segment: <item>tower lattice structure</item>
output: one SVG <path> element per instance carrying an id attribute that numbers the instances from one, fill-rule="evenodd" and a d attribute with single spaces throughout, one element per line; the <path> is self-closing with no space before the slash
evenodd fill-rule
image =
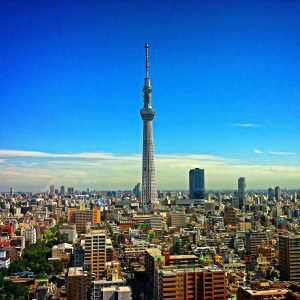
<path id="1" fill-rule="evenodd" d="M 143 147 L 142 170 L 142 206 L 144 211 L 148 211 L 157 201 L 156 181 L 155 170 L 154 158 L 153 139 L 153 131 L 152 122 L 154 118 L 155 111 L 152 107 L 152 88 L 150 84 L 149 71 L 149 44 L 147 43 L 145 44 L 146 56 L 146 72 L 145 83 L 143 88 L 144 98 L 144 107 L 140 111 L 141 116 L 143 120 Z"/>

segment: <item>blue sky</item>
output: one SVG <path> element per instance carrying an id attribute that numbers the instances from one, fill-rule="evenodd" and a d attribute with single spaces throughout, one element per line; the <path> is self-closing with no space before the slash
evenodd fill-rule
<path id="1" fill-rule="evenodd" d="M 1 63 L 0 82 L 0 116 L 1 120 L 0 151 L 0 190 L 5 190 L 12 185 L 17 189 L 44 189 L 51 183 L 103 189 L 114 188 L 131 188 L 140 178 L 140 156 L 142 145 L 142 123 L 139 113 L 142 103 L 142 90 L 144 74 L 144 41 L 150 42 L 150 75 L 153 88 L 153 105 L 157 112 L 154 121 L 155 152 L 158 156 L 156 164 L 159 188 L 186 188 L 188 169 L 194 167 L 206 167 L 207 187 L 216 188 L 235 187 L 238 176 L 246 176 L 249 188 L 275 186 L 298 187 L 300 180 L 299 140 L 300 52 L 300 1 L 158 1 L 0 1 L 0 59 Z M 79 157 L 71 156 L 80 153 L 107 153 L 113 157 Z M 217 162 L 226 160 L 227 172 L 224 177 L 224 166 L 210 165 L 212 156 Z M 176 179 L 166 172 L 176 166 Z M 55 155 L 60 168 L 56 166 L 51 155 Z M 84 164 L 80 170 L 76 169 L 79 161 Z M 118 171 L 124 159 L 124 168 Z M 113 160 L 116 165 L 108 164 Z"/>

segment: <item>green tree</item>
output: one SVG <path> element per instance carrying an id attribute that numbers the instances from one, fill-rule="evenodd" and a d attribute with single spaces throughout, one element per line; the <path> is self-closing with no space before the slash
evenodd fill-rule
<path id="1" fill-rule="evenodd" d="M 64 266 L 62 261 L 58 260 L 55 260 L 51 263 L 50 270 L 51 268 L 51 272 L 56 273 L 60 273 L 64 271 Z"/>

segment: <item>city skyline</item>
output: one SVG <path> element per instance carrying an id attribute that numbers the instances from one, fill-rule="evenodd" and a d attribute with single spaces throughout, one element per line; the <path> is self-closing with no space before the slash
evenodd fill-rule
<path id="1" fill-rule="evenodd" d="M 2 122 L 0 136 L 0 190 L 8 190 L 12 187 L 18 190 L 45 190 L 50 184 L 105 189 L 131 188 L 141 180 L 142 124 L 137 116 L 142 103 L 140 88 L 143 76 L 143 52 L 139 50 L 147 39 L 151 44 L 151 71 L 154 87 L 155 107 L 158 112 L 154 127 L 156 169 L 158 189 L 173 189 L 188 188 L 188 170 L 197 167 L 205 169 L 207 188 L 236 188 L 236 179 L 246 176 L 248 188 L 265 188 L 279 186 L 283 188 L 300 188 L 299 131 L 299 86 L 300 60 L 298 55 L 300 42 L 298 23 L 300 4 L 295 2 L 233 1 L 231 7 L 224 1 L 209 3 L 163 1 L 148 6 L 146 1 L 130 1 L 124 14 L 124 4 L 116 1 L 109 3 L 79 2 L 69 7 L 68 2 L 38 4 L 34 1 L 23 4 L 18 1 L 12 3 L 2 3 L 0 36 L 4 46 L 0 50 L 3 67 L 0 83 L 0 114 Z M 142 14 L 146 8 L 152 21 L 150 25 Z"/>

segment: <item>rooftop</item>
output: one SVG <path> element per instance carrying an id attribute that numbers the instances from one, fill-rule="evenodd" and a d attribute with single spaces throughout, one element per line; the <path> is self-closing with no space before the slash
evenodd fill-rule
<path id="1" fill-rule="evenodd" d="M 85 274 L 82 267 L 71 267 L 70 269 L 69 267 L 68 277 L 73 276 L 80 276 L 87 275 L 86 272 Z"/>
<path id="2" fill-rule="evenodd" d="M 157 248 L 149 248 L 144 250 L 147 252 L 152 256 L 162 256 L 161 250 Z"/>

